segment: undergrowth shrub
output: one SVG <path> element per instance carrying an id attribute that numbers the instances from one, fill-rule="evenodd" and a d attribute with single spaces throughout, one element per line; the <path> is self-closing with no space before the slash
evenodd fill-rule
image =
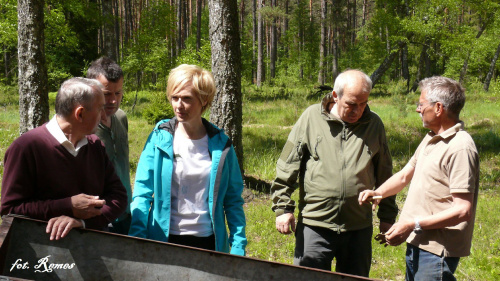
<path id="1" fill-rule="evenodd" d="M 172 118 L 174 114 L 173 110 L 170 104 L 166 98 L 165 93 L 161 92 L 151 92 L 150 103 L 148 107 L 144 109 L 142 114 L 144 119 L 146 119 L 148 123 L 152 124 L 156 124 L 160 120 Z"/>

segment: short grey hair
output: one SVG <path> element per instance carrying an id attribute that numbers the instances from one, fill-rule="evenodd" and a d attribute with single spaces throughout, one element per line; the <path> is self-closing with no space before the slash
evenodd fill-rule
<path id="1" fill-rule="evenodd" d="M 361 77 L 364 82 L 363 89 L 366 92 L 370 92 L 372 89 L 372 81 L 370 77 L 368 75 L 361 71 L 356 69 L 349 69 L 339 74 L 336 79 L 334 85 L 334 89 L 333 89 L 337 95 L 339 99 L 342 97 L 345 86 L 350 82 L 352 78 L 353 77 L 348 74 L 358 73 L 356 74 Z"/>
<path id="2" fill-rule="evenodd" d="M 453 117 L 458 118 L 461 110 L 464 106 L 465 102 L 465 89 L 461 86 L 459 82 L 449 78 L 440 76 L 433 76 L 420 81 L 419 85 L 421 92 L 426 92 L 426 99 L 431 103 L 441 102 L 446 110 L 449 117 Z"/>
<path id="3" fill-rule="evenodd" d="M 96 91 L 102 92 L 104 87 L 100 82 L 94 79 L 89 79 L 80 77 L 76 77 L 67 80 L 63 83 L 57 93 L 55 103 L 55 108 L 56 114 L 60 116 L 65 117 L 69 116 L 77 105 L 81 105 L 87 109 L 91 109 L 92 103 L 95 97 Z"/>

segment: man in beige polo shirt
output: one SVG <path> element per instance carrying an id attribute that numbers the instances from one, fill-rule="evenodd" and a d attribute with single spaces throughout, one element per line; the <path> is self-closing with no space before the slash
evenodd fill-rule
<path id="1" fill-rule="evenodd" d="M 431 130 L 425 137 L 408 163 L 404 168 L 389 179 L 375 191 L 369 190 L 363 191 L 359 196 L 359 204 L 373 201 L 373 209 L 377 205 L 380 199 L 373 200 L 373 196 L 387 197 L 398 193 L 411 181 L 406 201 L 399 220 L 384 234 L 388 245 L 396 246 L 407 241 L 406 264 L 406 280 L 455 280 L 454 274 L 460 258 L 470 254 L 470 250 L 476 210 L 479 181 L 479 159 L 477 150 L 471 137 L 464 129 L 464 124 L 459 119 L 459 114 L 465 103 L 464 89 L 454 80 L 443 77 L 432 77 L 420 81 L 421 96 L 416 110 L 421 116 L 424 127 Z"/>

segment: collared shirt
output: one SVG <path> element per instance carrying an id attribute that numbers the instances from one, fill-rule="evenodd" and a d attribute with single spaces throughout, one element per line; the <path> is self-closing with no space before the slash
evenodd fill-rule
<path id="1" fill-rule="evenodd" d="M 54 115 L 54 117 L 47 123 L 46 127 L 51 135 L 71 154 L 76 157 L 77 156 L 80 149 L 82 147 L 88 144 L 88 141 L 86 137 L 82 138 L 77 144 L 76 147 L 69 141 L 63 132 L 59 125 L 57 121 L 56 115 Z"/>
<path id="2" fill-rule="evenodd" d="M 413 220 L 417 218 L 436 214 L 452 207 L 453 202 L 452 193 L 474 193 L 472 216 L 470 220 L 454 226 L 438 229 L 425 230 L 419 234 L 411 233 L 406 242 L 424 250 L 440 256 L 460 257 L 469 255 L 471 244 L 477 200 L 479 181 L 479 159 L 476 147 L 473 140 L 469 134 L 463 130 L 463 124 L 461 122 L 438 135 L 431 132 L 426 135 L 408 164 L 416 168 L 409 189 L 406 201 L 401 214 L 401 220 Z"/>

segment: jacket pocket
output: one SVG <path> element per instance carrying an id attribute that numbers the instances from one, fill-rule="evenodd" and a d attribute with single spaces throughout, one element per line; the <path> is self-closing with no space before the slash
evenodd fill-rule
<path id="1" fill-rule="evenodd" d="M 322 138 L 322 136 L 317 136 L 316 140 L 314 144 L 311 148 L 310 154 L 311 154 L 310 158 L 307 164 L 307 168 L 309 172 L 309 180 L 313 182 L 318 173 L 318 165 L 321 160 L 320 159 L 318 151 L 319 150 L 319 146 L 321 142 Z"/>

